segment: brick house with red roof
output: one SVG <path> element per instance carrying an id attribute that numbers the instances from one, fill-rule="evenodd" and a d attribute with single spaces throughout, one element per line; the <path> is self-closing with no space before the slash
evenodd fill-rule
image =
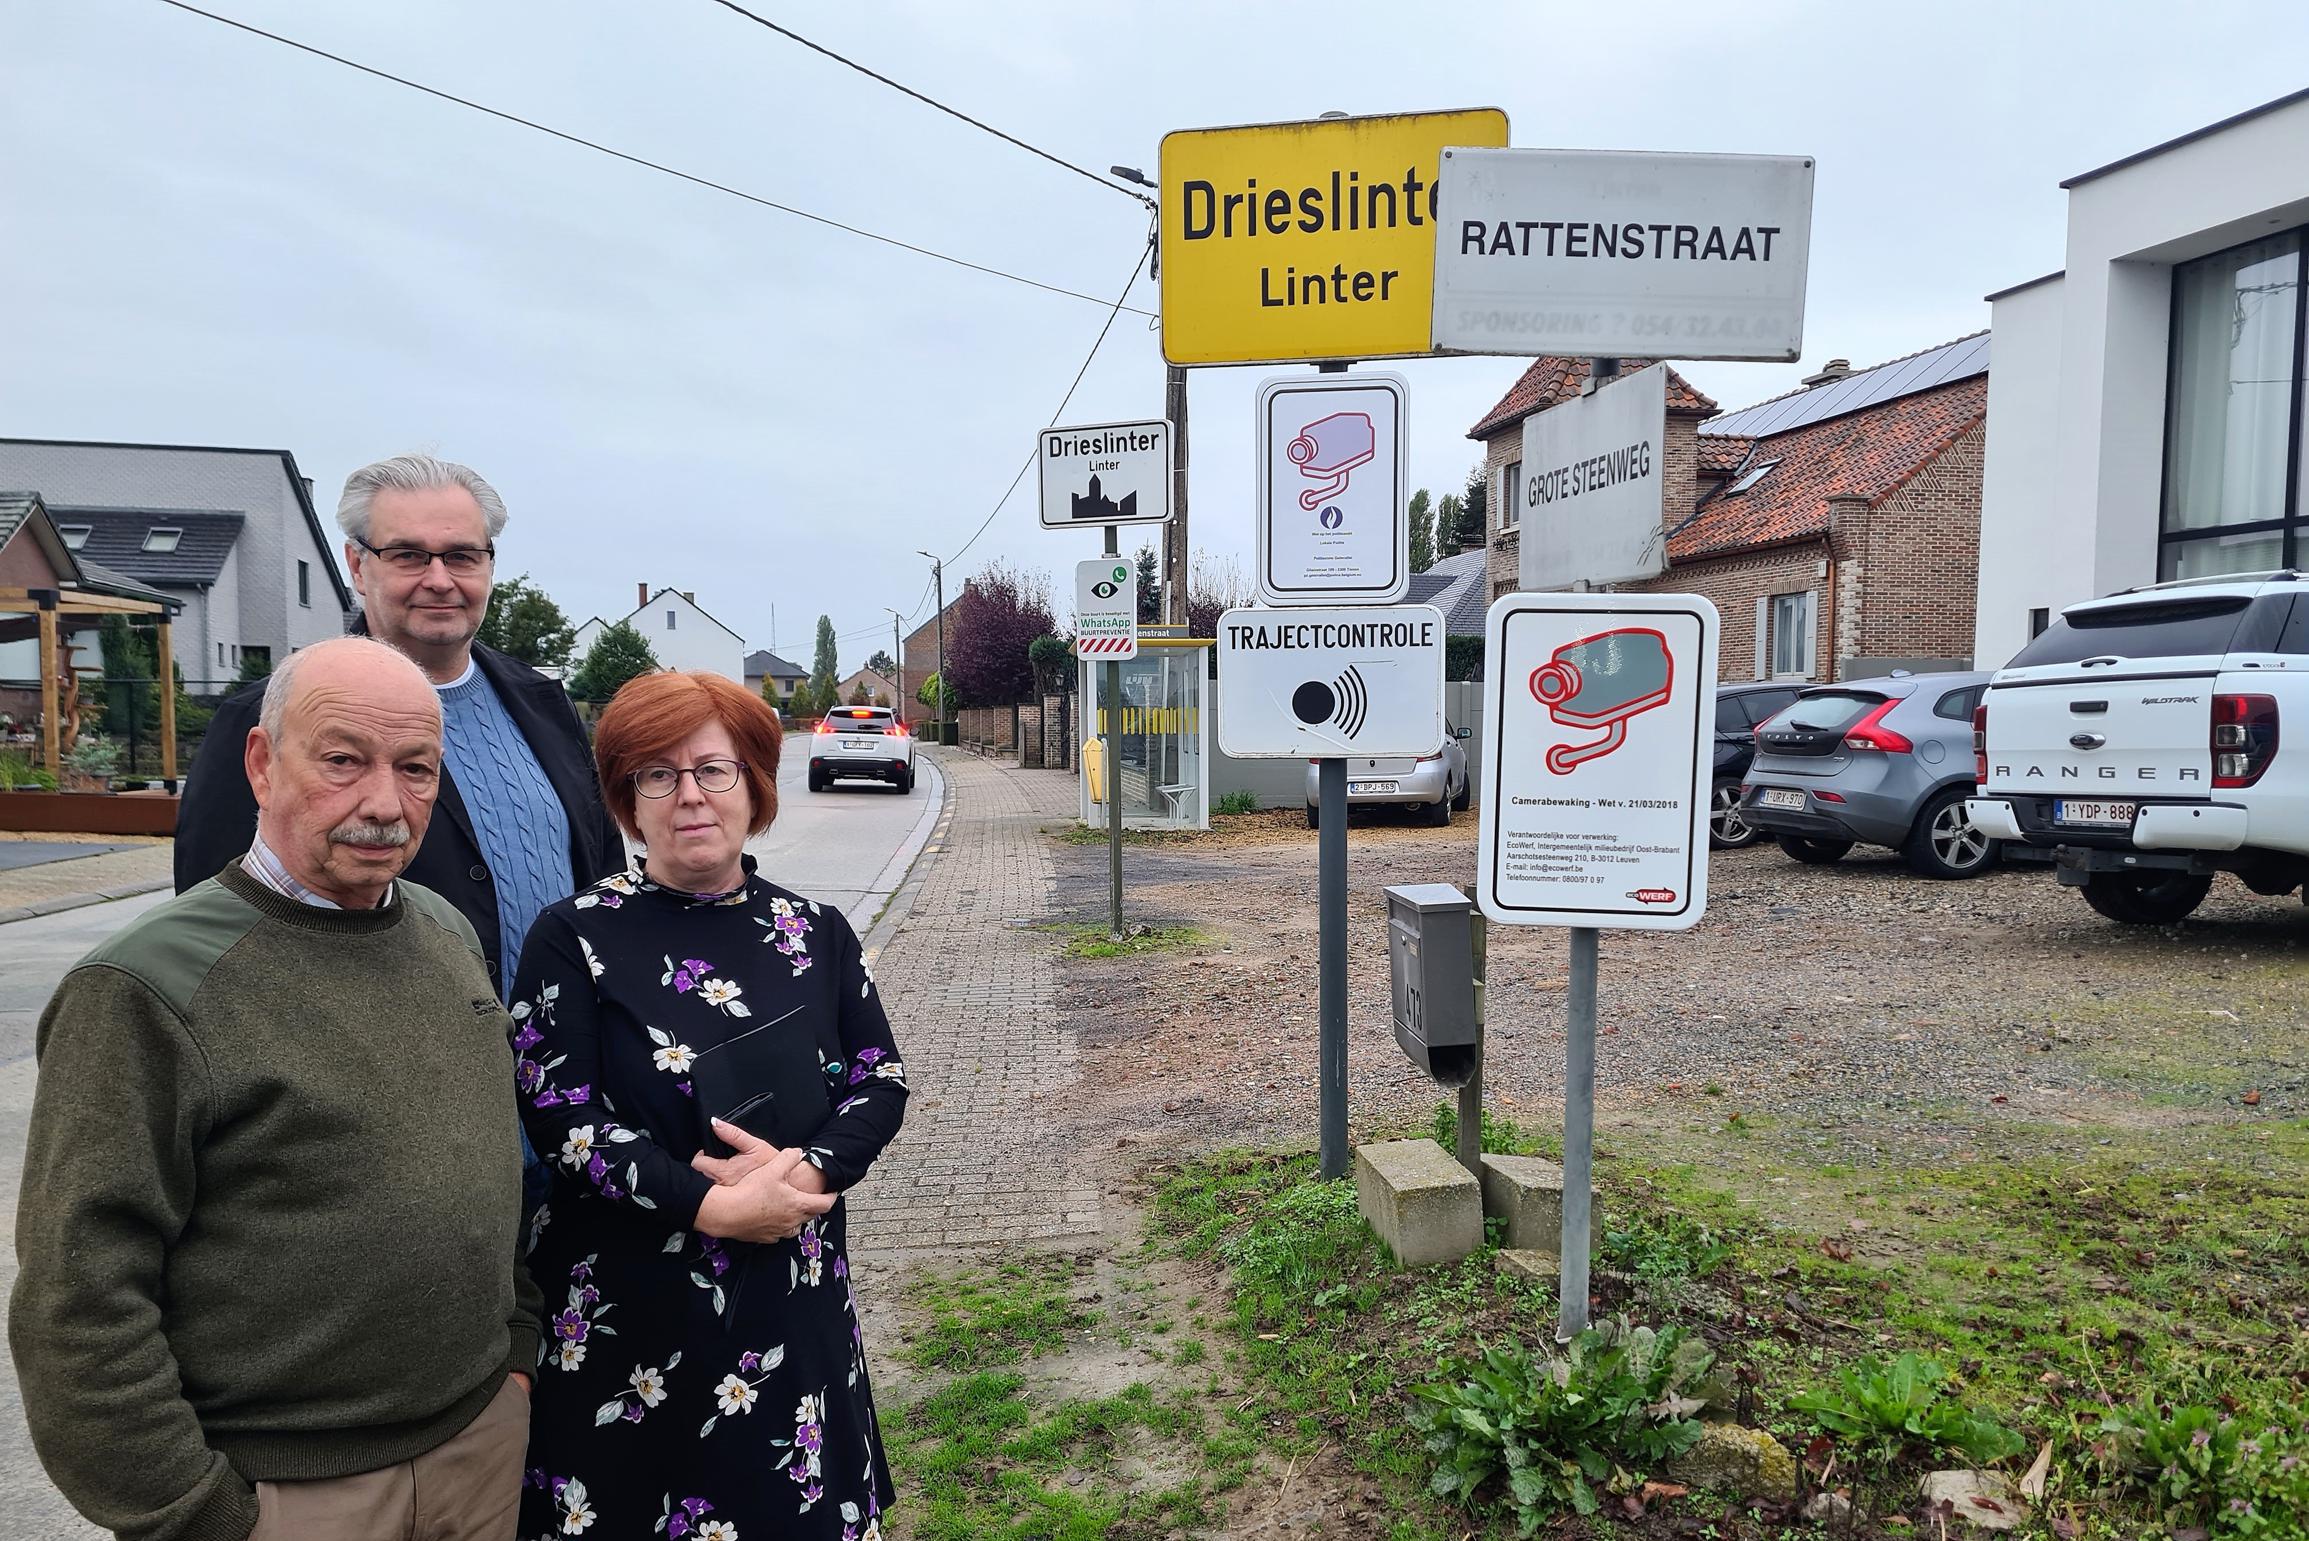
<path id="1" fill-rule="evenodd" d="M 1794 392 L 1727 415 L 1670 368 L 1663 461 L 1663 522 L 1668 528 L 1669 569 L 1656 579 L 1624 586 L 1632 591 L 1697 592 L 1713 599 L 1723 618 L 1719 665 L 1725 678 L 1830 680 L 1907 669 L 1963 668 L 1971 662 L 1986 424 L 1987 335 L 1982 333 L 1858 372 L 1837 359 Z M 1488 576 L 1493 597 L 1517 588 L 1523 499 L 1506 493 L 1508 475 L 1519 469 L 1523 421 L 1584 391 L 1591 361 L 1551 357 L 1539 359 L 1468 435 L 1486 445 Z M 1623 374 L 1652 362 L 1629 359 Z"/>

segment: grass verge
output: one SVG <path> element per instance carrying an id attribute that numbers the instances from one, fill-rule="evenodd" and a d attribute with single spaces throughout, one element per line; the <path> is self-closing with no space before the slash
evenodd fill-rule
<path id="1" fill-rule="evenodd" d="M 1933 1517 L 1914 1495 L 1921 1471 L 1965 1461 L 1891 1425 L 1857 1435 L 1797 1399 L 1908 1396 L 1895 1357 L 1912 1350 L 1943 1372 L 1918 1395 L 1919 1427 L 1954 1427 L 1958 1419 L 1921 1416 L 1924 1399 L 2011 1431 L 2020 1450 L 2009 1476 L 2050 1445 L 2038 1530 L 2067 1540 L 2157 1534 L 2300 1536 L 2309 1530 L 2309 1502 L 2292 1509 L 2273 1453 L 2264 1473 L 2243 1453 L 2268 1425 L 2297 1426 L 2309 1354 L 2309 1124 L 2271 1122 L 2088 1132 L 2090 1155 L 2077 1155 L 2077 1130 L 1989 1157 L 1963 1151 L 1930 1165 L 1861 1170 L 1809 1165 L 1794 1137 L 1746 1134 L 1737 1161 L 1670 1164 L 1599 1150 L 1595 1316 L 1684 1328 L 1707 1342 L 1740 1421 L 1771 1431 L 1802 1458 L 1809 1482 L 1831 1468 L 1868 1516 L 1859 1533 L 1927 1534 Z M 1273 1448 L 1310 1456 L 1327 1441 L 1383 1488 L 1395 1538 L 1514 1533 L 1495 1482 L 1466 1514 L 1426 1495 L 1431 1461 L 1409 1424 L 1412 1389 L 1485 1344 L 1550 1344 L 1555 1310 L 1548 1287 L 1501 1275 L 1488 1248 L 1458 1265 L 1400 1274 L 1357 1215 L 1350 1185 L 1314 1181 L 1308 1157 L 1232 1151 L 1168 1171 L 1158 1191 L 1149 1240 L 1222 1268 L 1231 1294 L 1233 1352 L 1256 1395 L 1247 1418 Z M 1565 1518 L 1565 1535 L 1628 1527 L 1642 1533 L 1764 1534 L 1803 1524 L 1794 1505 L 1727 1507 L 1698 1495 L 1645 1498 L 1628 1470 L 1617 1517 Z M 1539 1143 L 1502 1124 L 1485 1143 L 1511 1149 Z M 2207 1438 L 2195 1441 L 2189 1408 L 2204 1410 Z M 1802 1187 L 1801 1205 L 1769 1196 Z"/>
<path id="2" fill-rule="evenodd" d="M 1212 945 L 1213 938 L 1193 926 L 1157 926 L 1135 925 L 1118 941 L 1103 924 L 1068 924 L 1048 928 L 1066 936 L 1064 956 L 1079 959 L 1105 959 Z"/>

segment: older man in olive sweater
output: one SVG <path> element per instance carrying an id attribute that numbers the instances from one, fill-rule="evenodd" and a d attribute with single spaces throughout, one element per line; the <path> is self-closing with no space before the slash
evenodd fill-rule
<path id="1" fill-rule="evenodd" d="M 261 811 L 251 851 L 220 874 L 146 913 L 77 964 L 39 1023 L 39 1074 L 20 1201 L 10 1337 L 34 1445 L 52 1478 L 82 1514 L 128 1541 L 510 1541 L 514 1531 L 540 1302 L 516 1262 L 520 1183 L 507 1026 L 471 924 L 436 894 L 398 878 L 429 819 L 442 763 L 440 706 L 422 672 L 383 643 L 343 638 L 298 652 L 274 675 L 245 756 Z"/>

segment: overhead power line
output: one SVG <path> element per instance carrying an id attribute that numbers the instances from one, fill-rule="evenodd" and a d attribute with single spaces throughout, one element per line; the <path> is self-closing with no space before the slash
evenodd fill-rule
<path id="1" fill-rule="evenodd" d="M 1101 187 L 1146 204 L 1150 201 L 1140 194 L 1082 166 L 1021 139 L 878 72 L 730 0 L 712 0 L 724 8 L 821 55 L 985 133 L 1072 172 Z"/>
<path id="2" fill-rule="evenodd" d="M 1124 302 L 1153 249 L 1151 233 L 1147 246 L 1142 250 L 1098 335 L 1046 427 L 1055 425 L 1063 414 L 1107 337 L 1116 318 L 1125 309 Z M 1029 454 L 1006 491 L 967 542 L 944 561 L 947 566 L 953 564 L 976 543 L 1014 493 L 1028 471 L 1035 464 L 1039 449 L 1038 445 Z"/>
<path id="3" fill-rule="evenodd" d="M 1092 304 L 1106 303 L 1098 297 L 962 258 L 839 221 L 658 162 L 457 95 L 180 0 L 158 0 L 163 4 L 467 109 L 642 168 L 816 224 L 982 274 Z M 1132 313 L 1152 317 L 1153 313 L 1132 307 Z"/>

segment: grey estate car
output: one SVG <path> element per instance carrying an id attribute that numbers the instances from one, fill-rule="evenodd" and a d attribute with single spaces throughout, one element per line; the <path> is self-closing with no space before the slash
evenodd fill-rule
<path id="1" fill-rule="evenodd" d="M 1775 839 L 1790 857 L 1808 863 L 1837 862 L 1858 842 L 1901 850 L 1912 870 L 1934 878 L 1971 878 L 1996 866 L 2001 846 L 1971 823 L 1965 801 L 1974 794 L 1973 712 L 1991 675 L 1985 672 L 1890 675 L 1812 688 L 1756 729 L 1756 752 L 1744 783 L 1739 813 L 1748 824 Z"/>

